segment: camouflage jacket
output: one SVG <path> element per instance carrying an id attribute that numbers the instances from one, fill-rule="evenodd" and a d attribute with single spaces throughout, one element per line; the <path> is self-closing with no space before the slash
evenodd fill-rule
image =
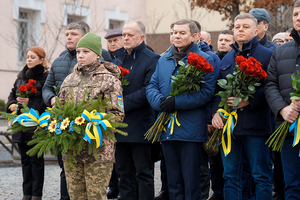
<path id="1" fill-rule="evenodd" d="M 71 92 L 73 93 L 74 99 L 76 103 L 83 101 L 84 91 L 88 91 L 87 98 L 95 100 L 100 96 L 98 95 L 103 95 L 103 98 L 110 98 L 110 104 L 115 106 L 106 110 L 106 113 L 112 113 L 123 118 L 119 121 L 122 121 L 125 115 L 123 110 L 122 105 L 118 105 L 118 97 L 123 99 L 122 94 L 122 90 L 121 83 L 119 79 L 120 74 L 120 70 L 115 64 L 108 62 L 103 62 L 98 60 L 88 65 L 82 66 L 78 66 L 76 70 L 71 74 L 67 76 L 61 86 L 59 96 L 60 101 L 64 102 L 69 98 L 71 98 Z M 93 155 L 88 155 L 88 148 L 84 149 L 81 154 L 76 157 L 76 160 L 81 163 L 93 163 L 114 162 L 115 145 L 112 140 L 103 139 L 103 145 L 97 149 L 99 158 L 96 162 Z M 65 159 L 67 155 L 63 155 L 63 159 Z"/>

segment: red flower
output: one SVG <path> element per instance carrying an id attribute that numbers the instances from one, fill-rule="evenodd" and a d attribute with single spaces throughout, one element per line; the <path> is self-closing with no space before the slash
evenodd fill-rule
<path id="1" fill-rule="evenodd" d="M 37 91 L 36 87 L 32 87 L 30 91 L 32 93 L 37 93 Z"/>
<path id="2" fill-rule="evenodd" d="M 236 56 L 235 60 L 238 66 L 239 64 L 240 66 L 240 63 L 247 60 L 247 59 L 240 55 L 241 56 Z"/>
<path id="3" fill-rule="evenodd" d="M 32 79 L 29 79 L 28 82 L 29 84 L 34 85 L 36 84 L 36 80 Z"/>
<path id="4" fill-rule="evenodd" d="M 26 85 L 22 85 L 19 87 L 19 91 L 22 92 L 26 92 L 27 90 L 27 89 Z"/>
<path id="5" fill-rule="evenodd" d="M 245 73 L 246 75 L 253 76 L 254 72 L 255 72 L 255 70 L 254 66 L 250 65 L 246 68 Z"/>
<path id="6" fill-rule="evenodd" d="M 32 90 L 30 89 L 34 86 L 33 85 L 29 83 L 25 83 L 25 87 L 26 86 L 28 90 Z"/>
<path id="7" fill-rule="evenodd" d="M 199 56 L 199 55 L 193 52 L 190 52 L 188 56 L 187 61 L 190 65 L 195 66 L 197 63 Z"/>
<path id="8" fill-rule="evenodd" d="M 129 72 L 130 71 L 120 66 L 118 66 L 121 71 L 120 77 L 121 76 L 125 77 Z"/>
<path id="9" fill-rule="evenodd" d="M 260 78 L 258 79 L 266 79 L 267 77 L 267 73 L 263 70 L 262 70 L 258 77 Z"/>
<path id="10" fill-rule="evenodd" d="M 245 71 L 247 67 L 248 64 L 247 61 L 242 61 L 241 63 L 240 61 L 239 67 L 241 71 Z"/>

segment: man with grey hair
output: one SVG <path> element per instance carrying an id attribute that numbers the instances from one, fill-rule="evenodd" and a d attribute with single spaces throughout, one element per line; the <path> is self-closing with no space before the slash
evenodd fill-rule
<path id="1" fill-rule="evenodd" d="M 237 110 L 238 119 L 233 131 L 233 136 L 231 140 L 231 150 L 226 156 L 223 149 L 220 147 L 224 170 L 223 174 L 224 180 L 224 191 L 225 199 L 242 199 L 242 183 L 243 161 L 245 156 L 249 160 L 251 175 L 253 177 L 255 190 L 254 199 L 261 200 L 272 199 L 272 171 L 270 167 L 271 159 L 271 151 L 265 143 L 272 132 L 270 110 L 265 98 L 263 84 L 261 80 L 261 86 L 256 87 L 256 91 L 251 99 L 243 100 L 235 107 L 233 107 L 233 102 L 237 97 L 233 96 L 228 98 L 227 105 Z M 237 16 L 234 21 L 234 36 L 235 42 L 231 45 L 232 49 L 222 60 L 221 69 L 219 75 L 219 79 L 226 79 L 227 74 L 233 74 L 236 64 L 235 60 L 236 56 L 242 56 L 246 58 L 250 56 L 259 61 L 262 65 L 262 69 L 266 71 L 273 51 L 261 45 L 256 36 L 258 32 L 256 27 L 257 21 L 253 16 L 247 13 L 242 13 Z M 216 128 L 223 129 L 224 125 L 222 118 L 217 112 L 220 101 L 220 96 L 214 96 L 212 107 L 213 114 L 212 125 Z M 217 92 L 223 90 L 217 85 Z"/>
<path id="2" fill-rule="evenodd" d="M 113 60 L 114 63 L 130 71 L 125 78 L 130 83 L 123 86 L 123 92 L 125 117 L 123 122 L 128 124 L 128 128 L 121 129 L 129 134 L 128 136 L 116 135 L 117 142 L 116 145 L 116 162 L 115 166 L 117 175 L 119 178 L 119 190 L 123 200 L 134 200 L 138 199 L 143 200 L 154 200 L 154 165 L 151 158 L 151 150 L 152 146 L 151 142 L 145 139 L 144 135 L 155 121 L 155 115 L 154 111 L 149 104 L 146 98 L 146 88 L 150 80 L 152 75 L 155 70 L 156 64 L 160 56 L 146 48 L 145 39 L 145 27 L 141 21 L 130 21 L 125 24 L 122 31 L 124 48 L 124 54 L 123 56 Z"/>
<path id="3" fill-rule="evenodd" d="M 274 52 L 271 59 L 265 86 L 265 90 L 267 101 L 269 104 L 276 117 L 276 127 L 280 126 L 285 121 L 292 123 L 298 118 L 300 111 L 300 102 L 299 98 L 295 100 L 290 100 L 290 93 L 294 92 L 291 76 L 295 73 L 296 77 L 299 70 L 300 62 L 299 58 L 300 38 L 300 2 L 299 0 L 295 2 L 293 10 L 293 28 L 290 35 L 294 39 L 289 42 L 285 43 L 277 48 Z M 283 170 L 285 186 L 284 194 L 286 200 L 291 199 L 300 199 L 300 189 L 299 185 L 300 181 L 300 175 L 299 171 L 300 165 L 299 148 L 300 144 L 294 143 L 294 139 L 297 135 L 292 129 L 287 135 L 283 144 L 281 152 L 281 158 Z"/>
<path id="4" fill-rule="evenodd" d="M 156 110 L 160 112 L 166 112 L 171 114 L 177 111 L 177 116 L 180 126 L 175 125 L 173 133 L 170 135 L 170 128 L 167 124 L 165 127 L 166 131 L 162 133 L 160 140 L 165 158 L 169 195 L 169 199 L 184 199 L 188 200 L 201 199 L 201 186 L 200 169 L 202 145 L 207 139 L 207 127 L 206 106 L 214 94 L 216 80 L 213 73 L 205 74 L 203 80 L 205 83 L 200 83 L 201 90 L 190 94 L 188 93 L 181 95 L 171 96 L 170 94 L 172 87 L 171 75 L 176 76 L 180 66 L 177 62 L 182 61 L 186 63 L 189 52 L 193 52 L 203 56 L 212 65 L 214 65 L 212 58 L 199 49 L 198 45 L 193 42 L 197 36 L 198 29 L 195 23 L 190 20 L 183 19 L 174 23 L 173 29 L 173 45 L 170 51 L 161 57 L 158 62 L 156 70 L 152 77 L 146 92 L 147 98 L 151 106 Z"/>
<path id="5" fill-rule="evenodd" d="M 78 23 L 71 23 L 67 25 L 65 33 L 65 38 L 66 42 L 67 50 L 62 53 L 59 57 L 55 59 L 50 69 L 49 74 L 43 87 L 42 93 L 44 101 L 48 107 L 53 107 L 55 104 L 55 97 L 59 94 L 54 90 L 54 86 L 60 88 L 63 81 L 68 75 L 72 73 L 74 67 L 77 63 L 76 52 L 76 46 L 78 42 L 87 32 L 86 27 Z M 65 200 L 70 199 L 67 190 L 66 180 L 64 170 L 61 154 L 57 157 L 60 168 L 61 166 L 62 171 L 60 175 L 61 180 L 60 185 L 61 200 Z"/>

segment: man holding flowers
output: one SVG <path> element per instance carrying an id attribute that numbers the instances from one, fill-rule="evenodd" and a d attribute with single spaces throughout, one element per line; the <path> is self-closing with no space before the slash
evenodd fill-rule
<path id="1" fill-rule="evenodd" d="M 147 98 L 151 106 L 159 112 L 173 113 L 176 109 L 177 119 L 180 124 L 175 124 L 172 129 L 167 123 L 165 126 L 165 132 L 163 131 L 160 139 L 166 163 L 167 175 L 169 192 L 169 196 L 171 200 L 182 199 L 190 200 L 197 199 L 201 199 L 200 178 L 200 168 L 202 145 L 207 139 L 207 127 L 206 106 L 214 94 L 215 80 L 213 73 L 209 73 L 213 70 L 213 59 L 199 49 L 198 45 L 193 42 L 197 36 L 197 27 L 195 23 L 189 20 L 181 19 L 170 26 L 173 28 L 174 45 L 169 52 L 161 57 L 158 62 L 155 71 L 147 88 L 146 93 Z M 180 62 L 189 63 L 186 67 L 195 66 L 195 67 L 203 65 L 204 75 L 197 85 L 201 90 L 197 92 L 179 94 L 175 96 L 170 95 L 172 88 L 172 84 L 176 83 L 175 77 L 180 71 Z"/>
<path id="2" fill-rule="evenodd" d="M 235 76 L 234 69 L 237 63 L 241 67 L 250 66 L 244 69 L 239 68 L 241 76 L 256 77 L 259 73 L 262 79 L 259 81 L 260 85 L 254 89 L 254 86 L 247 86 L 252 92 L 249 98 L 239 98 L 234 91 L 235 82 L 231 88 L 226 90 L 226 93 L 231 92 L 227 102 L 223 102 L 224 106 L 224 110 L 233 109 L 233 113 L 236 113 L 233 123 L 235 126 L 231 134 L 227 134 L 223 136 L 222 146 L 221 151 L 224 170 L 223 176 L 225 181 L 224 186 L 225 199 L 242 199 L 242 183 L 243 161 L 245 154 L 250 163 L 251 174 L 254 179 L 255 189 L 255 199 L 272 199 L 272 171 L 270 167 L 271 159 L 270 149 L 265 144 L 271 132 L 270 115 L 270 109 L 267 104 L 264 94 L 263 82 L 262 80 L 266 75 L 263 70 L 267 70 L 272 51 L 260 45 L 257 36 L 257 20 L 251 15 L 247 13 L 242 13 L 237 16 L 234 21 L 234 36 L 235 42 L 231 46 L 233 50 L 228 53 L 222 60 L 221 69 L 219 75 L 219 79 L 226 79 L 224 80 L 219 80 L 218 86 L 224 81 L 229 80 L 228 75 L 232 73 L 231 77 Z M 218 109 L 220 101 L 220 96 L 215 96 L 213 100 L 212 110 L 215 114 L 213 115 L 212 124 L 215 128 L 223 129 L 224 123 L 219 113 L 215 113 Z M 259 71 L 255 72 L 256 67 Z M 216 90 L 221 91 L 219 87 Z"/>
<path id="3" fill-rule="evenodd" d="M 290 100 L 290 93 L 297 92 L 293 90 L 294 80 L 292 83 L 291 75 L 294 74 L 296 75 L 299 70 L 300 63 L 299 58 L 300 36 L 300 2 L 299 0 L 295 2 L 293 12 L 293 23 L 294 27 L 291 33 L 293 40 L 278 47 L 274 52 L 271 59 L 265 86 L 266 98 L 270 106 L 276 117 L 276 125 L 277 127 L 285 121 L 289 123 L 293 123 L 298 118 L 300 110 L 300 100 Z M 300 165 L 299 148 L 299 144 L 293 145 L 294 130 L 289 133 L 285 139 L 282 147 L 281 154 L 285 186 L 285 200 L 294 199 L 300 199 L 300 176 L 299 169 Z"/>

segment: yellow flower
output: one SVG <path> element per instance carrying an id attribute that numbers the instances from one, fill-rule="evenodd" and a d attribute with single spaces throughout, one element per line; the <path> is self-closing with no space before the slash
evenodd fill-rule
<path id="1" fill-rule="evenodd" d="M 52 120 L 54 121 L 51 121 L 50 126 L 49 124 L 48 130 L 51 132 L 55 132 L 56 128 L 56 122 L 57 124 L 56 120 Z"/>
<path id="2" fill-rule="evenodd" d="M 70 123 L 69 118 L 67 118 L 63 120 L 61 124 L 61 129 L 64 130 L 69 126 L 69 121 Z"/>
<path id="3" fill-rule="evenodd" d="M 82 125 L 85 121 L 85 120 L 82 116 L 78 116 L 75 120 L 75 124 L 80 125 Z"/>

